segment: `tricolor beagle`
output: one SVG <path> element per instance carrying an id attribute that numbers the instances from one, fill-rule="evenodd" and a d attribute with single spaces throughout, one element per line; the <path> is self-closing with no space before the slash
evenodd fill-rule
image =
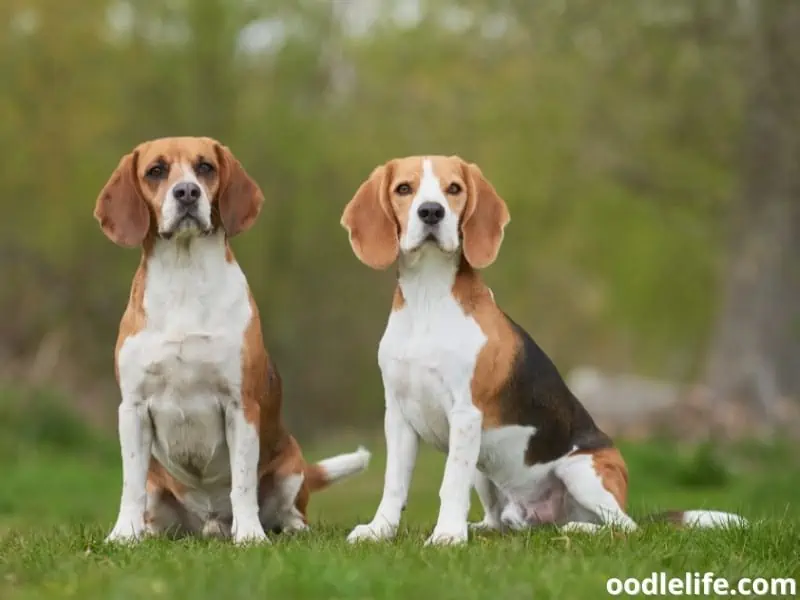
<path id="1" fill-rule="evenodd" d="M 455 157 L 430 156 L 395 159 L 375 169 L 344 210 L 342 220 L 357 258 L 372 268 L 385 269 L 399 258 L 399 271 L 392 311 L 377 353 L 385 391 L 385 429 L 387 457 L 383 495 L 372 522 L 358 526 L 349 534 L 349 541 L 386 539 L 394 536 L 407 498 L 419 437 L 447 453 L 438 519 L 428 543 L 449 544 L 467 541 L 471 487 L 474 483 L 486 514 L 478 528 L 520 528 L 548 522 L 588 531 L 609 523 L 630 530 L 637 526 L 625 511 L 628 477 L 623 457 L 564 383 L 555 366 L 528 334 L 500 310 L 478 271 L 495 261 L 509 217 L 507 207 L 478 167 Z M 706 525 L 743 522 L 739 516 L 711 511 L 694 511 L 669 515 L 685 524 Z"/>
<path id="2" fill-rule="evenodd" d="M 136 540 L 146 533 L 191 534 L 230 536 L 237 542 L 266 540 L 265 529 L 298 530 L 307 528 L 306 509 L 309 493 L 366 467 L 370 454 L 363 449 L 307 466 L 298 445 L 281 422 L 281 380 L 264 346 L 258 311 L 243 274 L 228 244 L 228 238 L 248 229 L 256 220 L 264 200 L 261 190 L 227 148 L 210 138 L 163 138 L 141 144 L 124 157 L 97 199 L 95 215 L 107 237 L 123 247 L 142 246 L 141 260 L 133 280 L 128 305 L 120 324 L 114 367 L 121 393 L 118 424 L 122 458 L 123 482 L 119 515 L 108 541 Z"/>

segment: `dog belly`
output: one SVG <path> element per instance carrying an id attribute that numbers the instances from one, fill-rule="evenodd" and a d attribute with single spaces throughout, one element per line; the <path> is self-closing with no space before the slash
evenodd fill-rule
<path id="1" fill-rule="evenodd" d="M 215 484 L 229 484 L 230 478 L 229 454 L 225 436 L 225 425 L 224 414 L 218 399 L 212 396 L 196 395 L 190 398 L 183 398 L 178 401 L 168 396 L 154 397 L 148 404 L 154 431 L 152 453 L 169 473 L 184 485 L 192 487 L 203 487 Z"/>

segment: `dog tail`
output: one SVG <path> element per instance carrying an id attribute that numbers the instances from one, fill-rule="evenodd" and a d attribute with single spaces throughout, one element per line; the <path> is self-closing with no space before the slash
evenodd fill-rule
<path id="1" fill-rule="evenodd" d="M 315 464 L 307 465 L 305 471 L 305 480 L 311 492 L 325 488 L 341 479 L 360 472 L 366 469 L 372 454 L 362 445 L 354 452 L 342 454 L 325 459 Z"/>
<path id="2" fill-rule="evenodd" d="M 724 527 L 743 527 L 748 525 L 748 521 L 737 514 L 713 510 L 688 510 L 684 511 L 668 511 L 651 515 L 645 519 L 645 521 L 654 522 L 667 522 L 682 527 L 696 527 L 701 528 Z"/>

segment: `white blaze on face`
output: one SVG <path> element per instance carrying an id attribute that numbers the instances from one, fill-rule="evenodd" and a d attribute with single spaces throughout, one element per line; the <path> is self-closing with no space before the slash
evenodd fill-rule
<path id="1" fill-rule="evenodd" d="M 179 169 L 180 175 L 167 190 L 161 208 L 161 216 L 162 230 L 169 232 L 175 231 L 180 232 L 201 229 L 205 230 L 211 228 L 211 203 L 206 189 L 197 177 L 191 165 L 186 163 L 176 164 L 174 168 Z M 199 186 L 201 194 L 193 213 L 200 225 L 192 219 L 187 219 L 182 222 L 179 221 L 184 215 L 183 209 L 174 194 L 176 186 L 185 183 L 193 183 Z"/>
<path id="2" fill-rule="evenodd" d="M 422 173 L 418 189 L 409 209 L 408 222 L 407 228 L 400 240 L 400 244 L 402 252 L 411 252 L 424 243 L 429 236 L 433 236 L 441 249 L 446 252 L 454 252 L 459 248 L 458 217 L 451 208 L 445 195 L 442 190 L 442 183 L 434 171 L 431 159 L 425 158 L 422 162 Z M 438 224 L 431 226 L 423 222 L 418 213 L 420 206 L 427 202 L 433 202 L 443 206 L 445 216 Z"/>

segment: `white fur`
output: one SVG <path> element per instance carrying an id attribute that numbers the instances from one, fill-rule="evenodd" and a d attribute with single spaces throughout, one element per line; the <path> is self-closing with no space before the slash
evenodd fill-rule
<path id="1" fill-rule="evenodd" d="M 483 530 L 498 530 L 502 529 L 502 520 L 501 520 L 503 508 L 506 503 L 502 493 L 482 471 L 476 470 L 474 476 L 474 486 L 484 509 L 484 516 L 481 522 L 471 524 L 474 529 Z"/>
<path id="2" fill-rule="evenodd" d="M 441 182 L 434 172 L 431 159 L 423 159 L 421 180 L 415 196 L 410 205 L 406 229 L 400 240 L 400 249 L 404 254 L 408 254 L 420 247 L 431 234 L 435 236 L 442 250 L 448 253 L 455 252 L 459 246 L 459 217 L 451 208 L 441 188 Z M 429 226 L 422 221 L 418 214 L 419 207 L 425 202 L 437 202 L 445 209 L 445 216 L 436 226 Z"/>
<path id="3" fill-rule="evenodd" d="M 717 527 L 746 526 L 749 521 L 738 515 L 730 513 L 712 510 L 689 510 L 683 512 L 683 523 L 688 526 L 697 527 Z"/>
<path id="4" fill-rule="evenodd" d="M 211 201 L 204 186 L 199 181 L 191 164 L 185 163 L 174 164 L 173 169 L 180 169 L 182 177 L 174 182 L 167 191 L 162 202 L 159 229 L 161 233 L 173 232 L 180 236 L 188 236 L 193 235 L 193 230 L 200 229 L 204 231 L 211 229 Z M 180 204 L 174 196 L 173 192 L 176 186 L 181 183 L 193 183 L 199 186 L 201 193 L 197 203 L 195 215 L 200 223 L 196 223 L 190 219 L 179 222 L 183 214 Z"/>
<path id="5" fill-rule="evenodd" d="M 126 339 L 119 351 L 119 377 L 122 396 L 119 425 L 123 464 L 123 490 L 118 521 L 107 539 L 126 540 L 141 536 L 146 505 L 145 482 L 150 453 L 187 489 L 186 507 L 203 522 L 210 518 L 233 519 L 232 535 L 237 542 L 266 539 L 258 515 L 257 494 L 258 431 L 244 419 L 241 394 L 241 352 L 244 332 L 252 316 L 245 276 L 237 264 L 226 262 L 223 232 L 211 236 L 157 241 L 147 264 L 144 298 L 146 328 Z"/>
<path id="6" fill-rule="evenodd" d="M 355 452 L 342 454 L 319 461 L 317 464 L 325 473 L 327 479 L 331 482 L 357 473 L 366 469 L 369 463 L 372 454 L 364 446 L 359 446 Z"/>

